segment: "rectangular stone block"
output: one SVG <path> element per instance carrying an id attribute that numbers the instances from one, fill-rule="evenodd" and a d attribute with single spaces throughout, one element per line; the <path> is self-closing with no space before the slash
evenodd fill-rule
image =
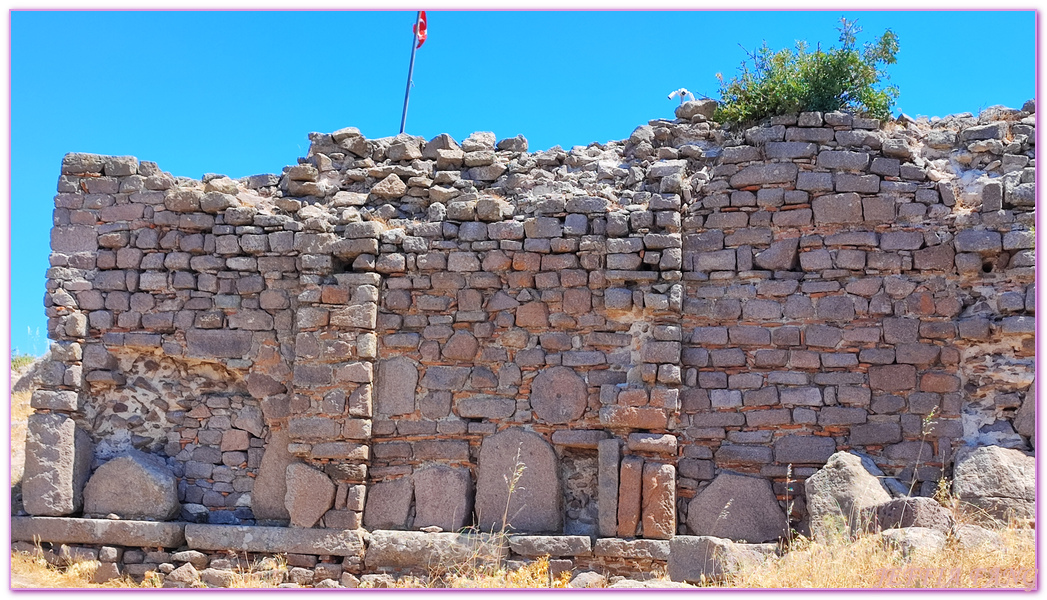
<path id="1" fill-rule="evenodd" d="M 642 514 L 643 537 L 650 539 L 671 539 L 676 533 L 676 470 L 673 465 L 653 463 L 645 463 L 643 469 Z"/>
<path id="2" fill-rule="evenodd" d="M 641 516 L 641 495 L 643 475 L 643 459 L 635 456 L 627 456 L 622 459 L 621 465 L 617 517 L 618 526 L 617 533 L 618 537 L 632 538 L 636 536 Z"/>
<path id="3" fill-rule="evenodd" d="M 177 548 L 185 544 L 184 523 L 152 522 L 142 521 L 47 517 L 11 517 L 11 540 L 31 542 L 35 539 L 56 544 L 76 544 L 107 545 L 137 547 L 150 547 Z"/>
<path id="4" fill-rule="evenodd" d="M 620 448 L 618 438 L 601 440 L 598 444 L 598 471 L 597 475 L 598 497 L 598 528 L 600 536 L 609 537 L 614 537 L 618 531 L 617 514 L 618 510 L 619 477 L 620 459 Z"/>
<path id="5" fill-rule="evenodd" d="M 316 529 L 280 527 L 240 526 L 201 524 L 186 524 L 185 529 L 185 539 L 189 549 L 221 551 L 269 553 L 287 553 L 340 556 L 361 556 L 365 547 L 359 530 Z"/>
<path id="6" fill-rule="evenodd" d="M 509 537 L 508 542 L 512 551 L 523 556 L 532 557 L 548 556 L 555 557 L 592 556 L 592 546 L 590 537 L 586 536 L 564 535 L 518 535 Z"/>

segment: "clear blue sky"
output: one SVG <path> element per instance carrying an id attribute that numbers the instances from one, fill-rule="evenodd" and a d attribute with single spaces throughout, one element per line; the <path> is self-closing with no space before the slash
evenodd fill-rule
<path id="1" fill-rule="evenodd" d="M 279 171 L 308 151 L 307 133 L 356 126 L 370 138 L 396 135 L 399 127 L 414 12 L 11 12 L 11 348 L 41 354 L 47 346 L 43 299 L 53 199 L 63 154 L 73 151 L 136 156 L 176 175 L 198 178 L 209 171 L 236 177 Z M 901 91 L 896 110 L 915 116 L 974 112 L 996 103 L 1018 108 L 1035 93 L 1035 12 L 873 12 L 832 10 L 797 12 L 428 12 L 429 39 L 418 53 L 406 131 L 429 138 L 445 131 L 460 141 L 473 131 L 494 131 L 499 138 L 525 134 L 532 150 L 622 139 L 652 118 L 672 118 L 674 105 L 665 95 L 680 86 L 716 97 L 718 72 L 733 77 L 745 55 L 765 41 L 774 49 L 793 46 L 796 40 L 835 45 L 839 18 L 858 19 L 864 43 L 891 27 L 899 36 L 898 63 L 890 68 L 891 80 Z"/>

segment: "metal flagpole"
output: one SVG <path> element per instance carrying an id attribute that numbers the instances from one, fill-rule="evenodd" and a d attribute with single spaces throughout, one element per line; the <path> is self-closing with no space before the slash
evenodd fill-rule
<path id="1" fill-rule="evenodd" d="M 401 122 L 400 133 L 404 133 L 407 113 L 409 96 L 412 84 L 413 70 L 418 42 L 419 29 L 421 22 L 421 11 L 418 11 L 416 18 L 416 24 L 412 36 L 412 46 L 410 63 Z"/>

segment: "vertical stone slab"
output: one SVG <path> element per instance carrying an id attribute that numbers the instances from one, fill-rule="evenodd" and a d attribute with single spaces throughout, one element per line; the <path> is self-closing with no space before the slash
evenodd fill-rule
<path id="1" fill-rule="evenodd" d="M 643 467 L 643 458 L 636 456 L 625 456 L 621 462 L 620 479 L 618 499 L 617 521 L 618 525 L 617 532 L 618 537 L 628 538 L 636 536 L 641 514 L 641 498 Z"/>
<path id="2" fill-rule="evenodd" d="M 413 524 L 415 529 L 431 526 L 439 526 L 445 531 L 456 531 L 472 523 L 473 495 L 474 490 L 471 475 L 468 468 L 455 468 L 443 465 L 438 465 L 416 471 L 412 476 L 415 490 L 415 519 Z"/>
<path id="3" fill-rule="evenodd" d="M 406 529 L 411 504 L 413 487 L 411 477 L 403 477 L 395 480 L 379 482 L 368 488 L 363 520 L 365 528 L 369 530 L 388 529 L 401 530 Z"/>
<path id="4" fill-rule="evenodd" d="M 667 464 L 645 463 L 643 470 L 642 511 L 643 537 L 650 539 L 671 539 L 676 533 L 676 500 L 675 467 Z"/>
<path id="5" fill-rule="evenodd" d="M 557 470 L 557 459 L 553 448 L 539 435 L 517 428 L 511 428 L 484 439 L 479 453 L 476 501 L 477 522 L 482 531 L 501 531 L 503 525 L 516 532 L 525 533 L 561 532 L 563 522 L 561 486 Z M 523 466 L 519 477 L 511 493 L 506 478 L 512 480 L 519 466 Z"/>
<path id="6" fill-rule="evenodd" d="M 22 489 L 24 508 L 28 514 L 39 516 L 59 516 L 73 514 L 83 507 L 82 493 L 89 474 L 92 455 L 91 443 L 88 435 L 77 427 L 72 419 L 61 413 L 32 414 L 28 418 L 26 445 L 26 458 Z"/>
<path id="7" fill-rule="evenodd" d="M 258 521 L 276 521 L 287 522 L 290 517 L 285 504 L 286 484 L 286 469 L 294 460 L 294 456 L 287 450 L 291 439 L 287 430 L 271 430 L 270 439 L 266 446 L 252 491 L 252 512 Z"/>
<path id="8" fill-rule="evenodd" d="M 303 463 L 293 463 L 287 467 L 286 474 L 287 488 L 285 500 L 291 526 L 308 528 L 313 527 L 328 510 L 333 506 L 335 494 L 335 486 L 326 474 L 321 471 Z"/>
<path id="9" fill-rule="evenodd" d="M 378 368 L 376 391 L 376 412 L 381 416 L 392 416 L 413 413 L 415 405 L 415 392 L 418 381 L 418 372 L 416 366 L 410 359 L 403 357 L 395 357 L 380 361 Z"/>
<path id="10" fill-rule="evenodd" d="M 605 439 L 598 442 L 598 524 L 600 537 L 616 537 L 618 529 L 617 519 L 618 505 L 619 479 L 620 448 L 618 438 Z"/>

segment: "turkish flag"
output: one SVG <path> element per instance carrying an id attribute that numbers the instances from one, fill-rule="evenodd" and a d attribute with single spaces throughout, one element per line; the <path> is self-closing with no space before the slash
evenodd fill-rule
<path id="1" fill-rule="evenodd" d="M 418 42 L 416 48 L 420 48 L 427 39 L 427 28 L 426 15 L 425 11 L 420 11 L 417 23 L 413 26 L 413 30 L 417 38 Z"/>

